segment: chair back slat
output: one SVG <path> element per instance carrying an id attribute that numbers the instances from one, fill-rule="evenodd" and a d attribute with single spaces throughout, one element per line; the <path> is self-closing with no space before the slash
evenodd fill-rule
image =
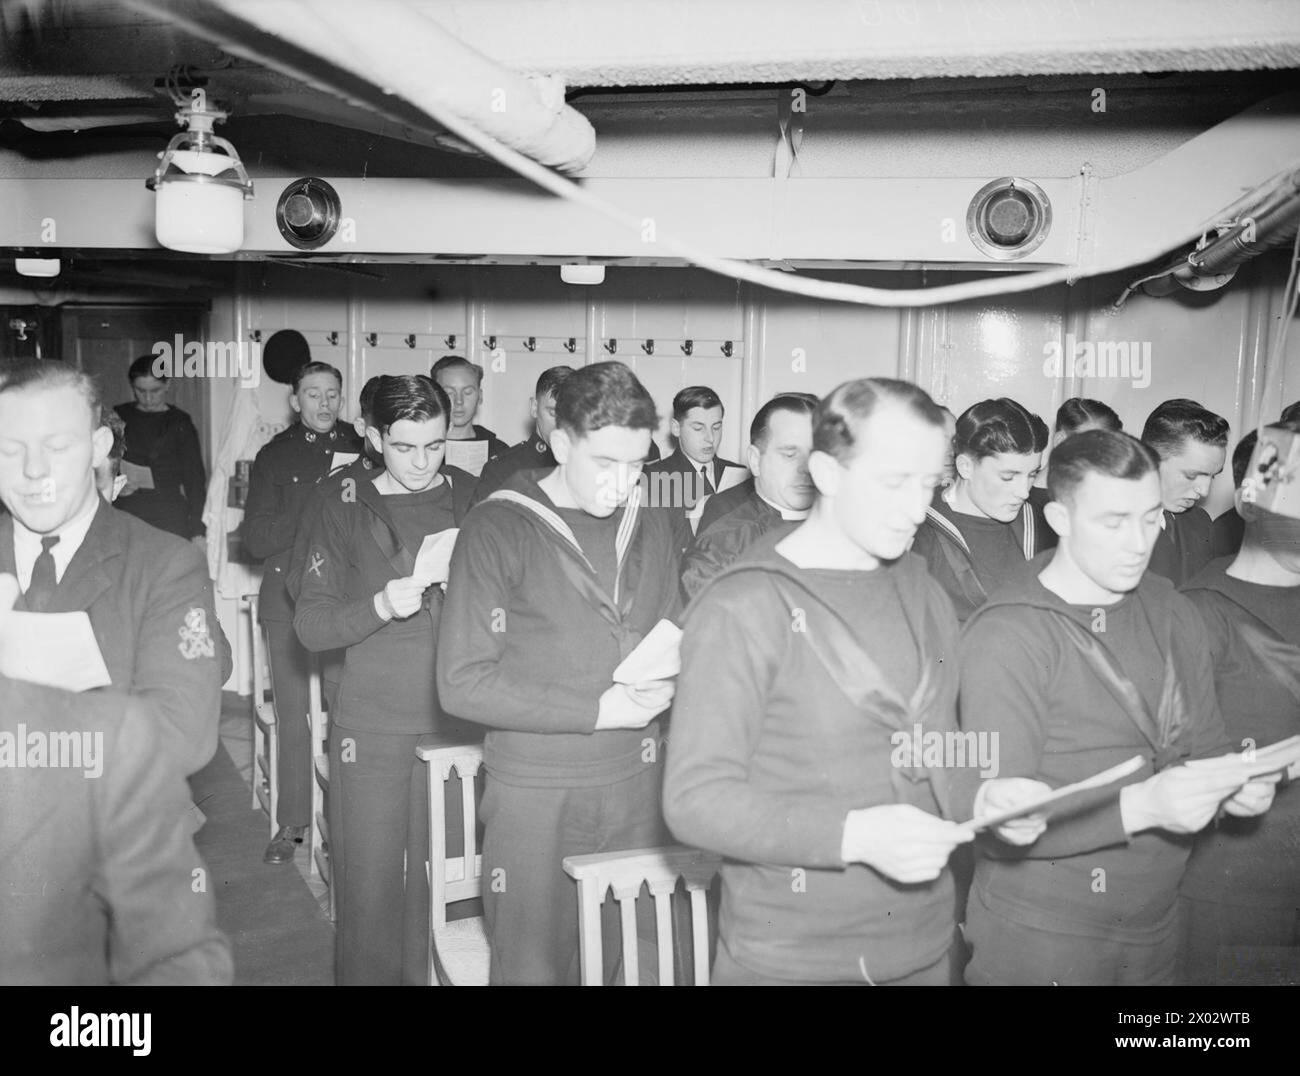
<path id="1" fill-rule="evenodd" d="M 708 890 L 722 863 L 718 857 L 684 846 L 664 847 L 565 857 L 563 868 L 578 884 L 582 983 L 586 985 L 602 985 L 603 974 L 600 908 L 610 891 L 619 903 L 625 984 L 636 985 L 640 982 L 639 954 L 636 927 L 636 897 L 644 885 L 654 900 L 660 984 L 674 985 L 672 900 L 680 880 L 690 897 L 694 978 L 696 985 L 707 985 L 709 979 Z"/>

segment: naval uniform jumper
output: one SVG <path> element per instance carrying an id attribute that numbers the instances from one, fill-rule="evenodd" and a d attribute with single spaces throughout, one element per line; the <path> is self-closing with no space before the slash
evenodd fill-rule
<path id="1" fill-rule="evenodd" d="M 657 721 L 641 729 L 595 731 L 599 697 L 612 685 L 612 671 L 659 619 L 677 613 L 678 563 L 666 513 L 641 511 L 635 487 L 627 506 L 603 521 L 557 510 L 537 483 L 548 471 L 520 471 L 468 515 L 454 552 L 437 663 L 439 695 L 447 711 L 489 727 L 484 746 L 487 778 L 480 816 L 485 826 L 483 858 L 485 920 L 492 947 L 492 983 L 562 984 L 578 982 L 577 889 L 562 867 L 563 856 L 658 845 L 665 840 L 660 811 L 661 754 Z M 487 884 L 498 870 L 503 885 Z"/>
<path id="2" fill-rule="evenodd" d="M 1019 514 L 1008 523 L 955 511 L 945 501 L 940 490 L 927 510 L 925 521 L 917 530 L 912 550 L 926 560 L 929 571 L 940 583 L 952 599 L 959 621 L 964 623 L 998 586 L 1023 572 L 1024 563 L 1045 549 L 1041 536 L 1048 527 L 1031 500 L 1026 500 Z"/>
<path id="3" fill-rule="evenodd" d="M 541 439 L 535 431 L 531 437 L 488 460 L 479 476 L 470 507 L 479 503 L 502 486 L 508 478 L 520 471 L 534 469 L 550 469 L 556 467 L 556 461 L 548 443 Z M 658 448 L 652 441 L 649 460 L 659 459 Z"/>
<path id="4" fill-rule="evenodd" d="M 115 410 L 125 424 L 124 461 L 151 468 L 155 488 L 120 496 L 115 503 L 116 507 L 150 524 L 183 538 L 189 538 L 206 534 L 202 518 L 206 495 L 207 481 L 197 431 L 190 416 L 184 411 L 169 405 L 162 412 L 145 412 L 134 401 L 115 406 Z"/>
<path id="5" fill-rule="evenodd" d="M 194 889 L 195 872 L 204 869 L 187 826 L 189 791 L 178 768 L 164 756 L 166 737 L 143 699 L 104 692 L 75 693 L 0 676 L 0 731 L 24 744 L 37 732 L 53 747 L 55 735 L 92 736 L 102 743 L 99 774 L 76 767 L 16 768 L 11 763 L 0 771 L 0 985 L 228 985 L 234 975 L 228 942 L 217 928 L 212 886 Z"/>
<path id="6" fill-rule="evenodd" d="M 423 537 L 454 527 L 467 509 L 474 478 L 456 468 L 443 466 L 439 485 L 419 493 L 380 494 L 371 480 L 357 483 L 355 499 L 323 499 L 308 545 L 307 569 L 303 572 L 294 625 L 303 644 L 312 651 L 347 649 L 329 732 L 331 791 L 328 808 L 337 909 L 336 980 L 339 985 L 423 983 L 427 972 L 428 886 L 422 869 L 428 855 L 425 768 L 414 754 L 420 737 L 437 733 L 453 743 L 473 741 L 474 732 L 442 717 L 434 681 L 434 656 L 441 617 L 442 591 L 436 584 L 426 591 L 424 606 L 410 617 L 385 621 L 375 609 L 374 597 L 390 580 L 411 576 Z M 403 856 L 410 867 L 403 882 Z"/>
<path id="7" fill-rule="evenodd" d="M 324 501 L 354 496 L 362 482 L 371 482 L 384 469 L 382 461 L 377 462 L 364 450 L 358 459 L 334 469 L 314 487 L 308 499 L 298 530 L 293 551 L 285 575 L 285 586 L 290 599 L 296 604 L 300 593 L 303 574 L 311 563 L 309 556 L 309 544 L 313 531 L 317 525 Z M 333 710 L 344 658 L 344 651 L 332 650 L 320 655 L 322 696 L 327 709 Z"/>
<path id="8" fill-rule="evenodd" d="M 1259 817 L 1241 818 L 1225 815 L 1198 836 L 1182 886 L 1184 980 L 1197 984 L 1214 984 L 1224 958 L 1223 979 L 1239 981 L 1251 968 L 1239 969 L 1229 961 L 1246 946 L 1300 947 L 1300 787 L 1284 779 L 1269 810 Z M 1234 749 L 1263 747 L 1300 732 L 1300 587 L 1276 587 L 1241 580 L 1225 574 L 1231 557 L 1213 562 L 1182 589 L 1204 618 L 1213 657 L 1216 692 Z"/>
<path id="9" fill-rule="evenodd" d="M 1122 784 L 1138 783 L 1179 761 L 1222 754 L 1230 747 L 1216 700 L 1207 638 L 1197 610 L 1164 579 L 1147 572 L 1136 589 L 1111 606 L 1093 608 L 1068 604 L 1036 578 L 1054 554 L 1046 553 L 1031 563 L 1030 572 L 1000 590 L 968 621 L 962 634 L 960 707 L 962 730 L 995 735 L 999 778 L 1030 777 L 1059 788 L 1142 754 L 1145 765 Z M 1122 823 L 1118 783 L 1082 796 L 1049 815 L 1048 828 L 1035 843 L 1021 848 L 981 836 L 967 913 L 966 936 L 974 951 L 966 976 L 971 984 L 1153 985 L 1172 982 L 1177 948 L 1176 898 L 1192 839 L 1155 828 L 1128 836 Z M 955 778 L 954 803 L 961 817 L 970 817 L 981 778 L 966 769 Z"/>
<path id="10" fill-rule="evenodd" d="M 947 957 L 954 941 L 953 880 L 947 867 L 932 883 L 902 884 L 861 863 L 847 864 L 840 858 L 845 820 L 851 810 L 904 802 L 936 816 L 945 815 L 947 774 L 919 766 L 917 751 L 895 758 L 896 735 L 955 730 L 957 624 L 949 601 L 920 558 L 907 554 L 872 571 L 797 568 L 774 549 L 788 531 L 764 534 L 738 561 L 707 584 L 687 612 L 664 793 L 665 818 L 678 840 L 724 855 L 716 982 L 886 983 L 910 980 L 945 986 L 951 978 Z"/>
<path id="11" fill-rule="evenodd" d="M 317 433 L 299 422 L 282 431 L 258 452 L 252 467 L 242 529 L 243 542 L 251 557 L 264 561 L 258 612 L 267 632 L 267 647 L 274 699 L 279 720 L 278 825 L 304 827 L 310 822 L 311 750 L 308 722 L 309 700 L 309 666 L 307 656 L 293 632 L 294 605 L 285 584 L 297 536 L 314 485 L 329 473 L 334 452 L 360 453 L 362 445 L 351 427 L 337 425 L 327 433 Z"/>

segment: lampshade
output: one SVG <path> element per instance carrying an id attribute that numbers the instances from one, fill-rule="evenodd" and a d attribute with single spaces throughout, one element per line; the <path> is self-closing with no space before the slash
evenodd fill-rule
<path id="1" fill-rule="evenodd" d="M 252 196 L 253 186 L 232 143 L 212 134 L 213 124 L 225 119 L 225 113 L 208 107 L 204 90 L 196 89 L 188 106 L 177 113 L 176 119 L 189 128 L 171 140 L 146 185 L 156 192 L 155 229 L 158 242 L 167 248 L 190 253 L 211 254 L 236 253 L 242 246 L 244 233 L 243 200 Z"/>
<path id="2" fill-rule="evenodd" d="M 598 285 L 604 282 L 605 274 L 605 266 L 597 264 L 562 264 L 560 268 L 562 281 L 569 284 L 588 285 Z"/>
<path id="3" fill-rule="evenodd" d="M 61 263 L 59 259 L 34 258 L 16 258 L 14 262 L 16 271 L 21 275 L 32 277 L 52 278 L 59 275 L 61 268 Z"/>
<path id="4" fill-rule="evenodd" d="M 220 154 L 187 150 L 178 150 L 171 154 L 170 164 L 176 170 L 162 176 L 157 185 L 155 225 L 158 242 L 169 249 L 202 254 L 232 253 L 241 249 L 244 235 L 243 191 L 234 168 L 238 161 Z"/>

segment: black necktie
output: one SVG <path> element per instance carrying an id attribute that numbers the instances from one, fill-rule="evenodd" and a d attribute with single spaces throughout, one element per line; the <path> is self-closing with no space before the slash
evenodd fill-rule
<path id="1" fill-rule="evenodd" d="M 706 495 L 714 493 L 715 489 L 710 472 L 712 467 L 707 464 L 701 468 L 700 473 L 703 479 L 705 491 Z"/>
<path id="2" fill-rule="evenodd" d="M 25 602 L 29 611 L 43 612 L 49 604 L 57 586 L 57 578 L 54 559 L 50 551 L 60 540 L 58 535 L 41 537 L 42 550 L 34 562 L 30 583 L 25 595 Z"/>

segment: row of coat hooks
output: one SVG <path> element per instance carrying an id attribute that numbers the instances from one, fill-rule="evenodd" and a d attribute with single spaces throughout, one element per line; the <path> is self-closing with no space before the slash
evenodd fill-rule
<path id="1" fill-rule="evenodd" d="M 686 339 L 681 341 L 660 341 L 659 345 L 670 349 L 675 342 L 683 355 L 690 357 L 696 353 L 698 345 L 716 344 L 723 357 L 730 358 L 738 353 L 734 340 L 712 341 L 699 341 Z M 549 344 L 544 340 L 540 342 L 543 352 L 556 350 L 556 346 L 571 354 L 576 353 L 579 347 L 578 337 L 560 338 Z M 539 338 L 534 336 L 512 338 L 528 352 L 538 351 Z M 448 351 L 455 352 L 460 338 L 457 334 L 447 334 L 440 338 L 435 337 Z M 611 356 L 617 355 L 619 348 L 619 339 L 611 337 L 601 342 L 601 348 Z M 655 338 L 647 338 L 639 343 L 640 350 L 648 356 L 656 355 L 657 345 Z M 504 339 L 493 334 L 482 339 L 482 347 L 488 351 L 495 351 Z M 344 334 L 337 330 L 324 333 L 324 341 L 332 346 L 338 346 Z M 401 334 L 401 339 L 408 348 L 415 349 L 420 344 L 416 333 Z M 379 346 L 381 333 L 368 332 L 363 337 L 365 344 L 371 348 Z M 254 341 L 261 341 L 263 331 L 254 329 L 249 334 Z"/>

